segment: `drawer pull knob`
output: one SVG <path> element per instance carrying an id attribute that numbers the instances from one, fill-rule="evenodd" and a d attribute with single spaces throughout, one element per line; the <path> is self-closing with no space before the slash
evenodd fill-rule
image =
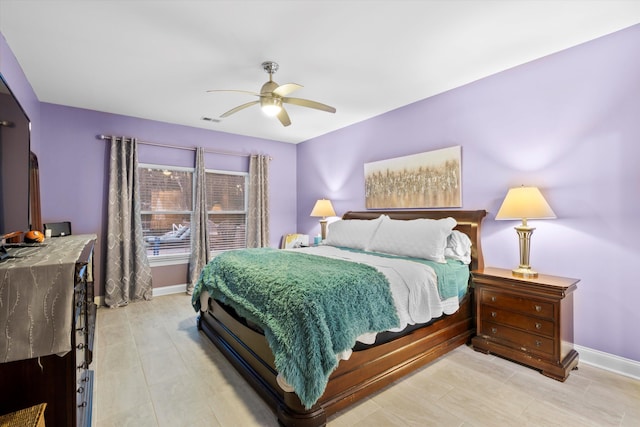
<path id="1" fill-rule="evenodd" d="M 82 387 L 80 387 L 77 389 L 77 393 L 82 394 L 84 391 L 84 387 L 80 386 Z"/>
<path id="2" fill-rule="evenodd" d="M 536 305 L 534 306 L 536 311 L 537 312 L 541 312 L 542 308 L 540 305 Z"/>
<path id="3" fill-rule="evenodd" d="M 495 318 L 497 317 L 497 313 L 495 312 L 491 312 L 491 317 Z"/>
<path id="4" fill-rule="evenodd" d="M 80 350 L 81 350 L 85 347 L 84 344 L 85 343 L 81 343 L 77 345 L 77 349 Z"/>
<path id="5" fill-rule="evenodd" d="M 492 302 L 495 302 L 496 301 L 496 297 L 494 296 L 492 296 L 491 299 Z"/>
<path id="6" fill-rule="evenodd" d="M 535 343 L 536 347 L 540 347 L 542 344 L 542 342 L 538 340 L 536 340 Z"/>
<path id="7" fill-rule="evenodd" d="M 497 333 L 497 328 L 493 327 L 492 326 L 491 331 L 494 335 L 495 334 Z"/>
<path id="8" fill-rule="evenodd" d="M 78 406 L 79 408 L 83 408 L 87 406 L 87 402 L 85 402 L 87 401 L 83 402 L 79 405 Z"/>
<path id="9" fill-rule="evenodd" d="M 535 324 L 535 328 L 539 330 L 539 328 L 540 330 L 542 326 L 541 323 L 536 322 Z"/>

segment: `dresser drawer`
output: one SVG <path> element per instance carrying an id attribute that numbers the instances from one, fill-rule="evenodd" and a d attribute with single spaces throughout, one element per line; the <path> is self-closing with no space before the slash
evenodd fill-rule
<path id="1" fill-rule="evenodd" d="M 501 309 L 496 307 L 484 306 L 481 310 L 481 317 L 482 321 L 486 321 L 513 327 L 532 332 L 552 338 L 554 337 L 554 322 L 540 318 L 532 317 L 522 314 Z"/>
<path id="2" fill-rule="evenodd" d="M 523 351 L 535 353 L 548 356 L 552 356 L 554 352 L 554 340 L 522 331 L 503 325 L 487 321 L 482 323 L 481 334 L 492 339 L 509 342 L 513 347 Z"/>
<path id="3" fill-rule="evenodd" d="M 500 292 L 496 292 L 489 290 L 483 290 L 481 293 L 481 304 L 506 309 L 553 320 L 554 314 L 554 307 L 553 303 L 545 302 L 541 301 Z"/>

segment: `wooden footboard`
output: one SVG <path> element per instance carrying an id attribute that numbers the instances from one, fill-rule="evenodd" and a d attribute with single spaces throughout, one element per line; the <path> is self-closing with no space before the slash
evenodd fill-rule
<path id="1" fill-rule="evenodd" d="M 199 327 L 221 351 L 275 412 L 280 423 L 285 426 L 320 426 L 326 424 L 327 417 L 382 388 L 405 375 L 447 353 L 456 347 L 469 341 L 474 329 L 472 314 L 471 294 L 462 303 L 459 311 L 432 324 L 414 331 L 405 336 L 384 344 L 353 353 L 349 360 L 340 362 L 339 366 L 332 374 L 324 394 L 311 409 L 306 410 L 295 393 L 284 392 L 277 384 L 273 356 L 264 336 L 245 326 L 229 314 L 215 301 L 211 301 L 210 310 L 200 314 Z"/>

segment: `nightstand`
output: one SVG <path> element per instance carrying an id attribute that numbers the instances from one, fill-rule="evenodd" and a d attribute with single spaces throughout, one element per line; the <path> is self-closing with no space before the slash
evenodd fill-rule
<path id="1" fill-rule="evenodd" d="M 565 381 L 571 370 L 578 367 L 578 354 L 573 348 L 573 292 L 577 287 L 578 279 L 574 279 L 540 274 L 537 278 L 522 278 L 514 276 L 511 270 L 487 267 L 482 270 L 472 271 L 475 290 L 476 312 L 476 336 L 471 340 L 475 351 L 494 354 L 539 370 L 545 375 L 560 381 Z"/>

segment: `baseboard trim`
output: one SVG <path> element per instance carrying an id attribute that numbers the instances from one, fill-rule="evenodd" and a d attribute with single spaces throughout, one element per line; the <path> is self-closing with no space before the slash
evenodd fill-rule
<path id="1" fill-rule="evenodd" d="M 174 285 L 156 288 L 153 288 L 153 297 L 180 293 L 186 293 L 186 289 L 187 285 L 185 284 L 177 284 L 179 285 Z"/>
<path id="2" fill-rule="evenodd" d="M 153 288 L 152 292 L 152 296 L 154 297 L 167 295 L 181 293 L 186 293 L 186 289 L 187 285 L 185 284 L 177 284 L 179 285 L 174 285 L 156 288 Z M 105 305 L 104 302 L 104 296 L 94 296 L 94 303 L 100 307 Z"/>
<path id="3" fill-rule="evenodd" d="M 575 350 L 579 353 L 580 362 L 636 379 L 640 380 L 640 362 L 603 352 L 578 345 L 574 345 Z"/>

